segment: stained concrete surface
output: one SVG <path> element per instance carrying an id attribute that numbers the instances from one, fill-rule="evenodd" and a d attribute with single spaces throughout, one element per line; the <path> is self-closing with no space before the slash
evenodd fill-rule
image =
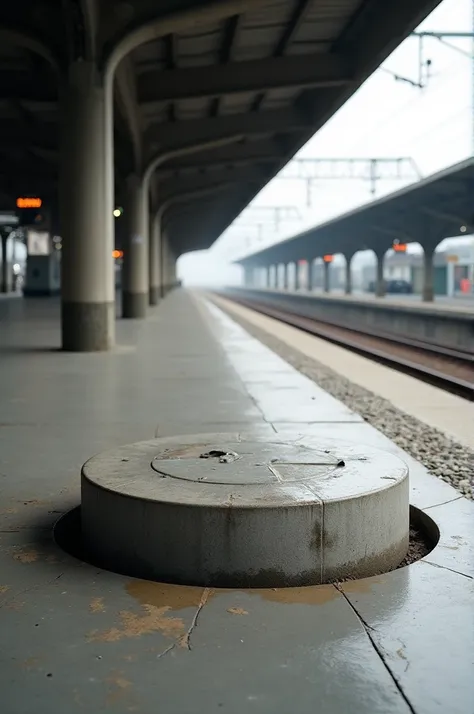
<path id="1" fill-rule="evenodd" d="M 437 520 L 443 534 L 439 546 L 422 561 L 389 574 L 342 585 L 255 591 L 220 591 L 148 583 L 97 569 L 64 553 L 53 542 L 50 528 L 59 515 L 79 503 L 79 468 L 92 454 L 117 445 L 168 434 L 220 431 L 290 435 L 296 440 L 318 441 L 324 434 L 387 448 L 387 439 L 342 406 L 248 335 L 221 312 L 180 291 L 173 293 L 142 322 L 124 321 L 117 324 L 119 347 L 110 354 L 66 354 L 59 352 L 59 310 L 56 301 L 1 301 L 0 314 L 0 687 L 4 714 L 61 714 L 65 712 L 136 712 L 174 714 L 219 713 L 294 714 L 351 712 L 362 713 L 472 714 L 474 703 L 472 660 L 474 644 L 472 581 L 473 506 L 402 453 L 411 468 L 411 500 Z M 275 391 L 285 408 L 276 411 Z M 285 420 L 272 423 L 275 412 Z"/>

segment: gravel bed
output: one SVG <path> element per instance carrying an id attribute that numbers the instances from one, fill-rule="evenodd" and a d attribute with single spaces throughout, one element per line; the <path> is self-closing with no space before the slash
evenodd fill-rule
<path id="1" fill-rule="evenodd" d="M 400 447 L 424 465 L 432 474 L 451 485 L 466 498 L 474 500 L 474 452 L 464 445 L 458 443 L 443 433 L 396 408 L 387 400 L 356 384 L 317 361 L 302 354 L 282 341 L 229 310 L 219 301 L 217 305 L 249 333 L 271 349 L 299 371 L 311 379 L 322 388 L 361 416 Z"/>

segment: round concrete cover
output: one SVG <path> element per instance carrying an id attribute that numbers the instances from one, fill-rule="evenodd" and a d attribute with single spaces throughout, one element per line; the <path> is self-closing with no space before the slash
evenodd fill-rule
<path id="1" fill-rule="evenodd" d="M 152 462 L 152 468 L 161 474 L 169 477 L 204 483 L 235 485 L 258 484 L 271 486 L 275 484 L 310 479 L 320 480 L 331 477 L 342 462 L 330 453 L 297 445 L 284 443 L 240 442 L 226 443 L 207 450 L 209 445 L 198 444 L 160 454 Z"/>
<path id="2" fill-rule="evenodd" d="M 272 587 L 320 583 L 344 577 L 370 575 L 395 567 L 405 556 L 408 545 L 409 512 L 407 466 L 392 454 L 369 447 L 325 439 L 314 448 L 315 434 L 310 439 L 287 442 L 225 434 L 184 436 L 160 439 L 125 446 L 95 457 L 84 465 L 82 475 L 82 521 L 85 545 L 102 566 L 150 579 L 218 586 Z"/>

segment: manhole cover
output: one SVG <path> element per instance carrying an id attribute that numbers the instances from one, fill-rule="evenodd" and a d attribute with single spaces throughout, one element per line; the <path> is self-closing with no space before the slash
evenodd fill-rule
<path id="1" fill-rule="evenodd" d="M 222 434 L 191 435 L 158 439 L 127 445 L 95 456 L 82 469 L 82 532 L 86 548 L 103 567 L 143 578 L 218 587 L 275 587 L 323 583 L 350 576 L 363 577 L 395 568 L 407 554 L 409 529 L 408 468 L 393 454 L 368 446 L 324 438 L 317 441 L 315 432 L 307 441 L 280 442 L 275 438 L 248 438 Z"/>
<path id="2" fill-rule="evenodd" d="M 230 442 L 223 446 L 218 444 L 195 444 L 161 453 L 153 459 L 151 467 L 162 476 L 202 483 L 225 484 L 229 485 L 272 484 L 299 481 L 310 479 L 323 480 L 335 475 L 341 475 L 344 461 L 331 454 L 302 446 L 284 443 L 240 442 Z"/>

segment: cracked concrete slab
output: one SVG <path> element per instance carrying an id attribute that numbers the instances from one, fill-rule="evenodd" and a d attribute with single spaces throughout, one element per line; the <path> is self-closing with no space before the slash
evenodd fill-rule
<path id="1" fill-rule="evenodd" d="M 435 568 L 420 560 L 408 568 L 404 568 L 379 578 L 341 584 L 341 588 L 356 612 L 370 628 L 370 634 L 386 665 L 414 711 L 419 714 L 466 714 L 474 709 L 474 681 L 472 677 L 472 655 L 474 651 L 474 611 L 473 607 L 474 583 L 461 575 L 442 568 Z"/>

